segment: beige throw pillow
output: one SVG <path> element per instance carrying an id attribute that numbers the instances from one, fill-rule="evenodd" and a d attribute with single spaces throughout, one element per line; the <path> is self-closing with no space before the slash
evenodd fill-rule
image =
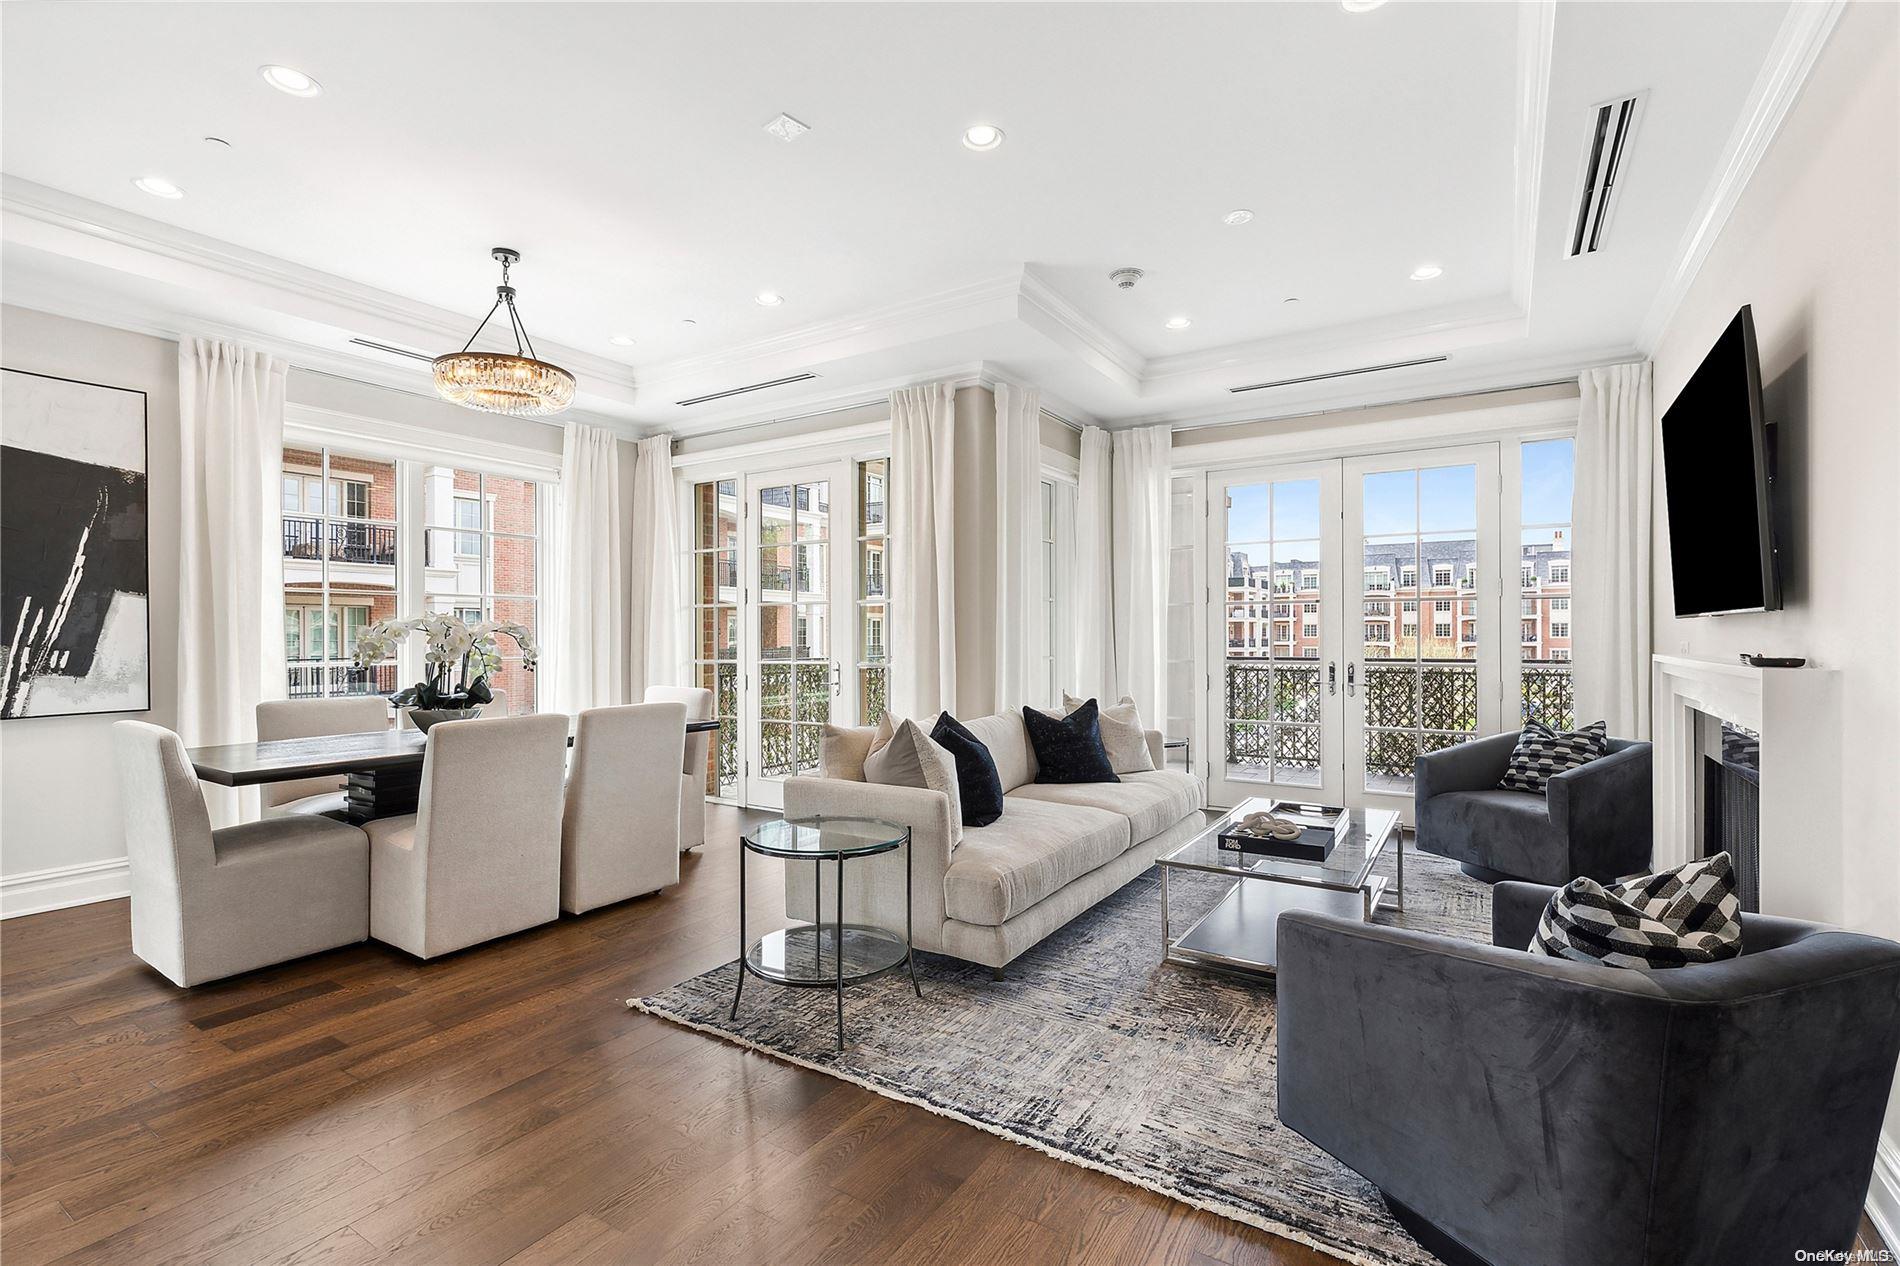
<path id="1" fill-rule="evenodd" d="M 864 763 L 872 748 L 877 732 L 873 727 L 840 727 L 827 724 L 821 728 L 820 753 L 820 777 L 864 782 L 865 778 Z"/>
<path id="2" fill-rule="evenodd" d="M 962 837 L 960 791 L 954 758 L 911 719 L 892 726 L 888 716 L 880 723 L 870 751 L 864 761 L 865 781 L 885 785 L 921 787 L 945 793 L 949 800 L 951 827 L 950 844 L 953 849 Z"/>
<path id="3" fill-rule="evenodd" d="M 1125 695 L 1117 704 L 1098 704 L 1100 737 L 1113 771 L 1118 774 L 1152 771 L 1155 767 L 1138 710 L 1131 697 Z M 1084 705 L 1088 700 L 1075 698 L 1064 691 L 1061 715 L 1065 717 Z"/>

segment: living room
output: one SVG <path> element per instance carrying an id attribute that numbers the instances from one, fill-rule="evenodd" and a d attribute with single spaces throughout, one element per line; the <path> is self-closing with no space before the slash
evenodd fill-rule
<path id="1" fill-rule="evenodd" d="M 1879 2 L 1319 0 L 1279 4 L 53 4 L 0 10 L 0 629 L 0 1251 L 11 1261 L 1154 1261 L 1552 1264 L 1889 1261 L 1900 1242 L 1898 596 L 1885 579 L 1900 461 L 1900 8 Z"/>

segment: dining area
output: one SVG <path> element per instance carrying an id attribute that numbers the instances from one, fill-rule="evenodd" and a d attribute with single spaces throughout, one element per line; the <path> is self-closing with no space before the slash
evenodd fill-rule
<path id="1" fill-rule="evenodd" d="M 113 724 L 113 749 L 126 826 L 133 952 L 175 985 L 189 987 L 371 939 L 425 960 L 658 891 L 679 882 L 680 854 L 704 842 L 706 769 L 719 730 L 710 689 L 651 686 L 640 703 L 514 717 L 499 689 L 483 704 L 425 726 L 378 694 L 269 701 L 256 705 L 256 741 L 189 748 L 173 731 L 132 719 Z M 259 789 L 260 811 L 250 820 L 213 828 L 205 786 Z"/>

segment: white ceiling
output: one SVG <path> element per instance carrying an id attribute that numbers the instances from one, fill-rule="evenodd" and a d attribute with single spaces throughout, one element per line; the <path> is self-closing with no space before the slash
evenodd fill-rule
<path id="1" fill-rule="evenodd" d="M 0 123 L 6 298 L 81 316 L 262 336 L 321 368 L 420 387 L 427 367 L 349 347 L 352 334 L 435 353 L 459 344 L 493 298 L 492 244 L 520 248 L 520 308 L 544 355 L 576 370 L 587 413 L 681 433 L 804 408 L 970 365 L 1039 383 L 1067 414 L 1109 422 L 1251 415 L 1531 380 L 1634 353 L 1645 318 L 1701 218 L 1793 24 L 1786 4 L 1458 4 L 1400 0 L 1360 16 L 1335 4 L 6 5 Z M 1606 251 L 1581 261 L 1561 257 L 1593 102 L 1648 91 Z M 1233 397 L 1234 385 L 1441 353 L 1438 365 Z M 816 380 L 690 410 L 676 400 L 802 371 Z M 310 101 L 272 91 L 256 72 L 273 61 L 314 74 L 326 91 Z M 974 154 L 957 138 L 979 120 L 1006 129 L 1002 148 Z M 159 173 L 187 191 L 177 202 L 149 198 L 130 180 Z M 781 110 L 814 129 L 790 145 L 761 130 Z M 1117 291 L 1105 274 L 1126 264 L 1149 272 L 1135 290 Z M 1446 270 L 1428 284 L 1407 278 L 1424 261 Z M 1256 219 L 1232 229 L 1220 217 L 1244 205 Z M 778 309 L 751 301 L 764 288 L 786 296 Z"/>

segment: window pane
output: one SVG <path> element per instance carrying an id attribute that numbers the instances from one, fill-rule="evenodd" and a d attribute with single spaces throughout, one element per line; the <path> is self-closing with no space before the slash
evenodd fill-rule
<path id="1" fill-rule="evenodd" d="M 739 599 L 736 551 L 727 550 L 716 552 L 702 552 L 695 555 L 693 561 L 695 576 L 695 601 L 702 605 L 717 603 L 736 603 Z"/>
<path id="2" fill-rule="evenodd" d="M 868 598 L 884 597 L 887 592 L 886 567 L 886 542 L 880 538 L 872 538 L 861 543 L 861 596 Z"/>
<path id="3" fill-rule="evenodd" d="M 1574 439 L 1561 439 L 1521 444 L 1522 478 L 1522 500 L 1521 521 L 1528 525 L 1565 524 L 1570 523 L 1574 478 Z"/>
<path id="4" fill-rule="evenodd" d="M 487 513 L 488 530 L 504 533 L 533 534 L 537 531 L 537 486 L 531 482 L 503 476 L 487 475 L 482 477 L 481 490 Z"/>
<path id="5" fill-rule="evenodd" d="M 860 501 L 859 535 L 881 534 L 886 530 L 888 506 L 888 459 L 878 459 L 859 463 Z"/>
<path id="6" fill-rule="evenodd" d="M 886 657 L 886 608 L 881 605 L 867 605 L 860 608 L 861 616 L 861 661 L 868 663 L 881 663 Z"/>
<path id="7" fill-rule="evenodd" d="M 497 536 L 491 538 L 489 592 L 497 594 L 533 594 L 537 592 L 536 556 L 536 541 L 532 538 Z"/>
<path id="8" fill-rule="evenodd" d="M 479 547 L 473 556 L 460 552 L 461 536 L 480 536 L 476 533 L 460 533 L 444 529 L 430 529 L 426 535 L 426 586 L 431 594 L 465 596 L 478 600 L 483 592 Z"/>

